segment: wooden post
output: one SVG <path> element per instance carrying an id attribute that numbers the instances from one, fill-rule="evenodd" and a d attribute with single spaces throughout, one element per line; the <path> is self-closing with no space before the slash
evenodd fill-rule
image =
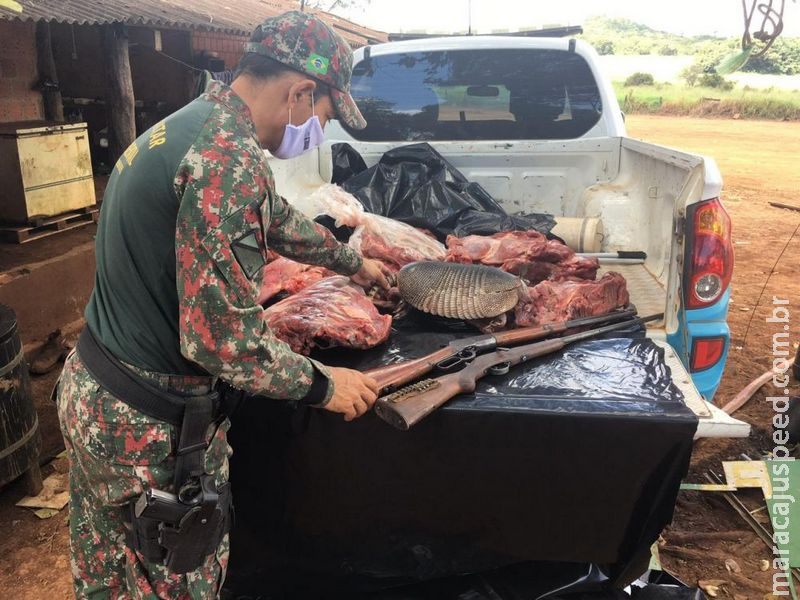
<path id="1" fill-rule="evenodd" d="M 26 492 L 28 496 L 37 496 L 43 489 L 43 481 L 39 463 L 39 457 L 38 454 L 31 460 L 29 467 L 24 476 L 24 480 L 26 488 Z"/>
<path id="2" fill-rule="evenodd" d="M 107 111 L 109 119 L 109 154 L 110 164 L 113 165 L 119 157 L 135 139 L 135 104 L 128 49 L 128 40 L 126 28 L 122 22 L 104 26 L 103 39 L 103 46 L 105 58 L 108 93 L 106 100 Z"/>
<path id="3" fill-rule="evenodd" d="M 64 117 L 62 99 L 53 54 L 50 28 L 50 24 L 45 21 L 38 21 L 36 27 L 37 65 L 44 107 L 45 119 L 49 121 L 64 122 Z"/>

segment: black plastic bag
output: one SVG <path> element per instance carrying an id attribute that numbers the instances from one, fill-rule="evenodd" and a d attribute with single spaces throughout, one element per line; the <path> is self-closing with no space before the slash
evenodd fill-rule
<path id="1" fill-rule="evenodd" d="M 334 168 L 333 181 L 358 198 L 368 212 L 381 215 L 432 231 L 442 240 L 451 234 L 461 237 L 472 234 L 489 235 L 502 231 L 533 229 L 547 235 L 555 224 L 555 218 L 547 214 L 508 215 L 483 187 L 476 183 L 470 182 L 429 144 L 420 143 L 399 147 L 386 152 L 375 166 L 361 171 L 364 160 L 349 144 L 336 144 L 332 147 Z"/>
<path id="2" fill-rule="evenodd" d="M 332 162 L 333 166 L 332 177 L 332 183 L 338 183 L 346 181 L 352 177 L 366 170 L 367 166 L 360 154 L 346 142 L 339 144 L 334 144 L 332 148 Z"/>

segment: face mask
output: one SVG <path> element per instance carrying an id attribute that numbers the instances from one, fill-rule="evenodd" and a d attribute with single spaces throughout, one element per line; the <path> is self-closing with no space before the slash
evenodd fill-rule
<path id="1" fill-rule="evenodd" d="M 313 148 L 317 147 L 322 143 L 324 136 L 323 130 L 318 117 L 313 113 L 314 109 L 314 100 L 312 95 L 312 116 L 300 126 L 296 126 L 291 123 L 291 107 L 289 110 L 289 122 L 286 126 L 281 144 L 277 150 L 272 153 L 275 157 L 282 159 L 288 159 L 296 157 Z"/>

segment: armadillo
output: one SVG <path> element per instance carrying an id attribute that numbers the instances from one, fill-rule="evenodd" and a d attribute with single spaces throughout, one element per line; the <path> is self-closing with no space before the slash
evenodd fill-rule
<path id="1" fill-rule="evenodd" d="M 478 265 L 431 261 L 408 264 L 399 271 L 397 278 L 400 295 L 406 302 L 418 310 L 439 316 L 469 320 L 496 317 L 514 308 L 527 289 L 520 278 L 493 267 Z"/>

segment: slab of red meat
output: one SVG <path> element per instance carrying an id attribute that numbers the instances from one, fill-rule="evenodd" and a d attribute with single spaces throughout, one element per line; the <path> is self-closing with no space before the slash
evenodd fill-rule
<path id="1" fill-rule="evenodd" d="M 451 262 L 478 263 L 499 267 L 506 271 L 520 276 L 533 283 L 547 279 L 559 279 L 570 277 L 594 279 L 599 265 L 597 259 L 577 256 L 568 246 L 556 240 L 549 240 L 539 232 L 531 230 L 502 232 L 489 236 L 472 235 L 461 238 L 454 236 L 448 236 L 447 241 L 448 252 L 446 260 Z"/>
<path id="2" fill-rule="evenodd" d="M 555 281 L 548 280 L 529 287 L 529 299 L 522 299 L 515 308 L 515 318 L 517 326 L 532 326 L 591 316 L 603 315 L 629 303 L 629 297 L 624 276 L 610 271 L 597 281 L 574 279 Z"/>
<path id="3" fill-rule="evenodd" d="M 321 280 L 309 287 L 273 305 L 265 310 L 266 319 L 271 331 L 280 339 L 288 343 L 295 352 L 307 354 L 316 346 L 326 348 L 335 346 L 358 349 L 371 348 L 385 341 L 389 335 L 392 319 L 391 315 L 381 315 L 361 288 L 350 282 L 349 277 L 333 276 Z"/>
<path id="4" fill-rule="evenodd" d="M 584 257 L 574 254 L 569 258 L 561 262 L 553 263 L 523 258 L 507 260 L 502 266 L 503 270 L 518 275 L 531 283 L 536 283 L 545 279 L 560 280 L 571 278 L 594 280 L 599 267 L 598 259 L 591 257 Z"/>
<path id="5" fill-rule="evenodd" d="M 546 262 L 555 263 L 569 258 L 573 253 L 571 249 L 557 240 L 549 240 L 542 234 L 535 230 L 501 232 L 488 236 L 472 235 L 461 238 L 452 235 L 447 238 L 446 243 L 448 250 L 447 260 L 454 262 L 479 262 L 483 264 L 494 266 L 502 266 L 506 261 L 526 258 Z"/>
<path id="6" fill-rule="evenodd" d="M 258 301 L 261 305 L 282 291 L 294 294 L 306 288 L 324 278 L 336 275 L 333 271 L 323 267 L 307 265 L 279 256 L 264 267 L 260 292 Z"/>
<path id="7" fill-rule="evenodd" d="M 443 245 L 426 231 L 387 218 L 371 215 L 371 219 L 366 226 L 358 227 L 347 243 L 361 252 L 363 256 L 379 260 L 395 271 L 408 264 L 419 261 L 444 260 L 446 251 Z"/>

